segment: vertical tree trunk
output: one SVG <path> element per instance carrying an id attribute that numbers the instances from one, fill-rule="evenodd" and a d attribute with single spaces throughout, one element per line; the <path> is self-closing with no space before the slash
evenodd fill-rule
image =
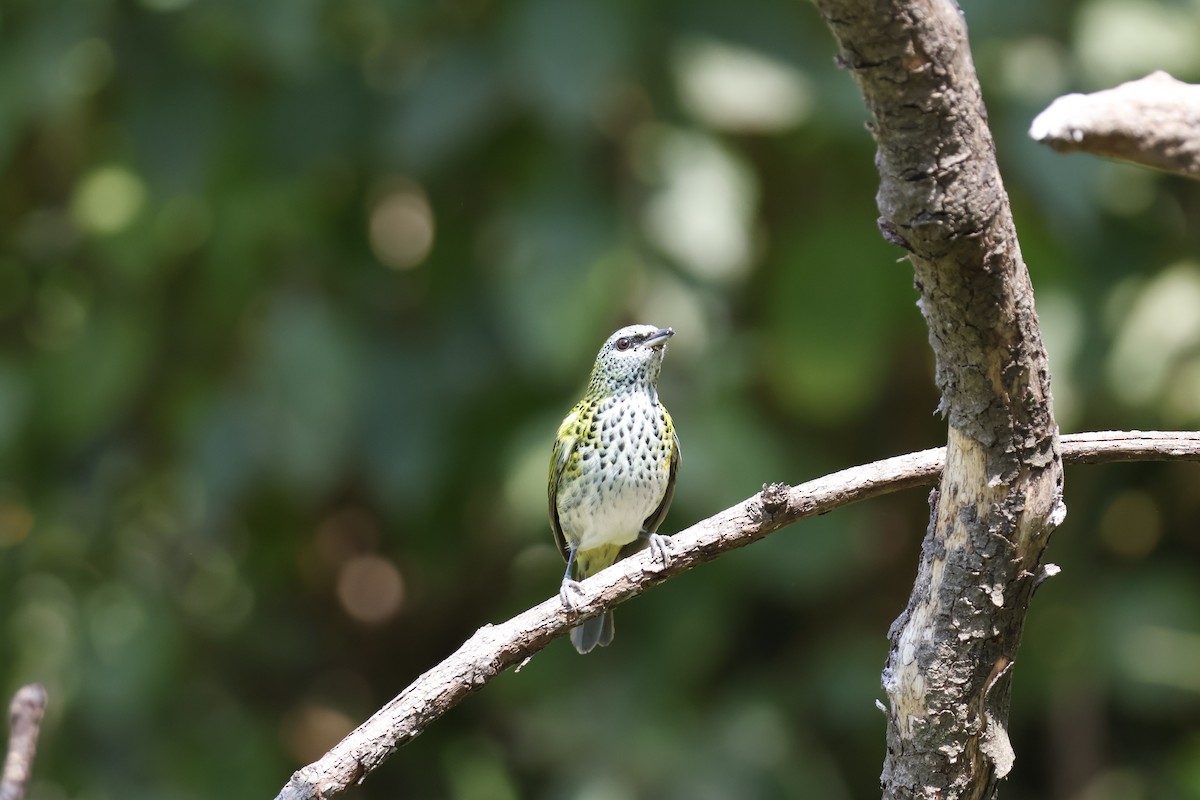
<path id="1" fill-rule="evenodd" d="M 931 496 L 931 520 L 910 602 L 889 633 L 891 648 L 882 679 L 890 701 L 886 758 L 881 779 L 884 797 L 975 798 L 992 796 L 997 780 L 1010 770 L 1013 758 L 1006 731 L 1011 671 L 1032 591 L 1042 576 L 1041 557 L 1051 531 L 1063 519 L 1061 459 L 1051 401 L 1049 372 L 1034 307 L 1031 285 L 1019 248 L 958 6 L 944 0 L 814 0 L 838 40 L 843 64 L 855 77 L 867 103 L 878 148 L 880 228 L 888 240 L 908 250 L 936 364 L 936 379 L 949 425 L 947 463 L 940 487 Z"/>

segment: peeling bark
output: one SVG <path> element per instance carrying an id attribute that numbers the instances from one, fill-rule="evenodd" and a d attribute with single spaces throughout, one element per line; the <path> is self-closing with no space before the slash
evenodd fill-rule
<path id="1" fill-rule="evenodd" d="M 887 239 L 907 249 L 936 361 L 936 377 L 949 427 L 946 469 L 932 500 L 931 520 L 909 605 L 888 633 L 892 645 L 882 679 L 889 698 L 888 752 L 881 779 L 884 797 L 975 798 L 992 796 L 997 779 L 1008 773 L 1014 757 L 1006 733 L 1010 675 L 1048 535 L 1063 518 L 1061 457 L 1051 401 L 1049 370 L 1034 308 L 1031 285 L 1017 241 L 959 9 L 952 3 L 929 0 L 894 2 L 814 0 L 839 41 L 842 63 L 851 71 L 866 100 L 878 149 L 880 227 Z"/>

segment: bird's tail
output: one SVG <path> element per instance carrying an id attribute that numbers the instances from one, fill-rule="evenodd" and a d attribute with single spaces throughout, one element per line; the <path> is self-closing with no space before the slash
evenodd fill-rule
<path id="1" fill-rule="evenodd" d="M 615 630 L 612 610 L 588 620 L 571 630 L 569 636 L 574 647 L 581 654 L 586 654 L 598 646 L 606 646 L 612 642 Z"/>
<path id="2" fill-rule="evenodd" d="M 614 634 L 614 624 L 612 611 L 608 611 L 603 614 L 586 621 L 570 631 L 571 642 L 579 653 L 586 654 L 598 646 L 606 646 L 612 642 Z M 614 563 L 619 557 L 621 545 L 608 544 L 577 552 L 574 563 L 575 579 L 581 580 L 598 572 Z"/>

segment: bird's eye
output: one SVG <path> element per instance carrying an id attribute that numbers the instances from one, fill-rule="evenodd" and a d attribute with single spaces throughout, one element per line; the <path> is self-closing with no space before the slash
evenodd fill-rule
<path id="1" fill-rule="evenodd" d="M 631 344 L 630 338 L 625 337 L 619 338 L 616 343 L 617 350 L 623 351 L 628 350 Z"/>

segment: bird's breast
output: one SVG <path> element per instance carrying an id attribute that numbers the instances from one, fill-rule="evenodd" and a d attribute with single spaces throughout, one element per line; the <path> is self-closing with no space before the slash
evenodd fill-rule
<path id="1" fill-rule="evenodd" d="M 557 501 L 560 519 L 566 538 L 582 550 L 607 544 L 626 544 L 636 538 L 646 520 L 658 506 L 666 493 L 669 476 L 671 441 L 660 406 L 651 397 L 616 399 L 600 404 L 577 445 L 578 471 L 559 490 Z"/>

